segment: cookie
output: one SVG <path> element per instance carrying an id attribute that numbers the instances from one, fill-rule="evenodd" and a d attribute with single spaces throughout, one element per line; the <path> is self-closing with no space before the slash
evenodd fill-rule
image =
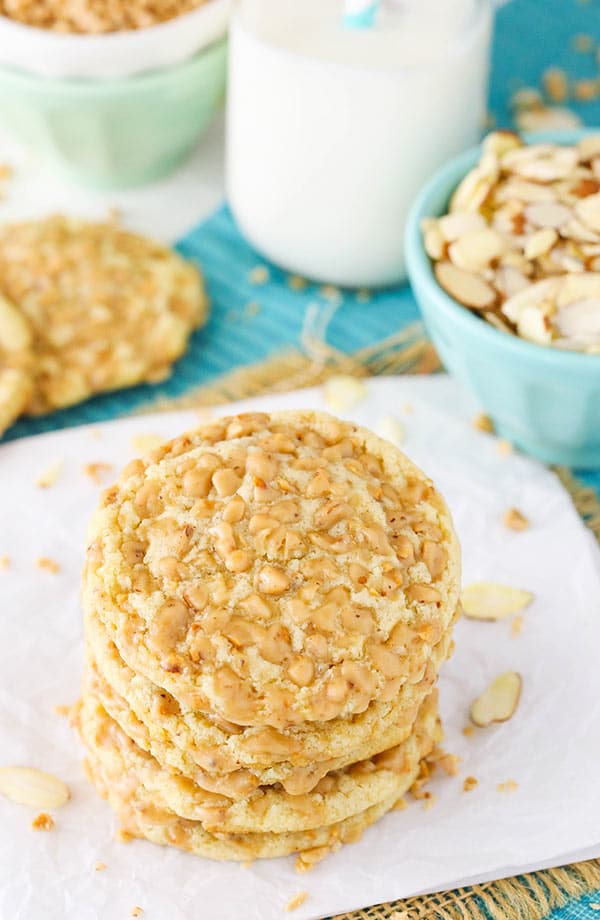
<path id="1" fill-rule="evenodd" d="M 152 757 L 135 744 L 109 716 L 93 693 L 86 687 L 78 719 L 80 736 L 87 749 L 93 753 L 95 761 L 113 772 L 121 771 L 133 785 L 142 785 L 146 797 L 155 805 L 188 820 L 200 822 L 206 831 L 233 833 L 283 833 L 309 830 L 341 821 L 395 795 L 400 796 L 406 789 L 407 776 L 412 776 L 415 765 L 430 752 L 434 742 L 441 740 L 437 712 L 437 691 L 433 691 L 421 706 L 409 738 L 401 744 L 370 758 L 326 774 L 310 794 L 291 795 L 278 786 L 259 787 L 243 799 L 235 801 L 207 792 L 182 775 L 163 767 Z"/>
<path id="2" fill-rule="evenodd" d="M 18 417 L 26 406 L 32 391 L 32 364 L 31 335 L 26 321 L 17 309 L 5 298 L 0 295 L 0 436 Z"/>
<path id="3" fill-rule="evenodd" d="M 266 736 L 263 728 L 242 729 L 194 712 L 183 712 L 171 696 L 128 668 L 96 619 L 88 615 L 85 619 L 85 630 L 89 653 L 87 683 L 107 711 L 125 732 L 162 764 L 177 770 L 203 788 L 235 799 L 245 796 L 257 786 L 281 783 L 286 791 L 297 794 L 310 792 L 327 772 L 364 759 L 405 740 L 411 732 L 419 706 L 433 687 L 439 665 L 446 657 L 451 641 L 449 631 L 435 649 L 425 674 L 417 684 L 403 686 L 395 703 L 375 703 L 349 723 L 337 720 L 319 725 L 294 726 L 278 736 L 276 750 L 272 730 L 266 737 L 271 741 L 269 754 L 256 749 L 257 741 Z"/>
<path id="4" fill-rule="evenodd" d="M 92 522 L 83 587 L 83 606 L 101 619 L 127 666 L 169 692 L 184 709 L 213 714 L 235 725 L 264 727 L 280 732 L 293 725 L 359 718 L 373 702 L 390 703 L 404 684 L 419 681 L 439 640 L 448 632 L 459 599 L 459 550 L 448 510 L 432 483 L 394 446 L 358 426 L 309 411 L 245 415 L 220 419 L 155 450 L 148 460 L 129 463 L 116 486 L 108 490 Z"/>
<path id="5" fill-rule="evenodd" d="M 94 394 L 147 381 L 153 382 L 168 376 L 172 363 L 184 352 L 191 331 L 204 323 L 207 315 L 207 300 L 198 270 L 168 248 L 111 224 L 97 224 L 55 215 L 47 219 L 6 226 L 0 230 L 0 292 L 22 312 L 31 330 L 34 356 L 33 390 L 25 411 L 36 416 L 86 399 Z"/>

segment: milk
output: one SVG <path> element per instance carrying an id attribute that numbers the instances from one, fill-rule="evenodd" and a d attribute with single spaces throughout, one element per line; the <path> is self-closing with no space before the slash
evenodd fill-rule
<path id="1" fill-rule="evenodd" d="M 426 179 L 446 160 L 479 140 L 485 114 L 491 21 L 489 0 L 387 0 L 372 29 L 355 30 L 342 27 L 343 0 L 238 0 L 231 26 L 227 145 L 227 190 L 233 213 L 243 233 L 261 253 L 284 268 L 316 280 L 351 286 L 384 286 L 404 279 L 403 230 L 409 206 Z"/>

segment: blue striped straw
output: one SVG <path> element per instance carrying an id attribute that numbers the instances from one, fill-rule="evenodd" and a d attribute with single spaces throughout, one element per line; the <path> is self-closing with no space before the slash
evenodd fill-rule
<path id="1" fill-rule="evenodd" d="M 378 0 L 345 0 L 345 9 L 343 21 L 343 25 L 348 28 L 361 29 L 373 27 L 379 4 Z"/>

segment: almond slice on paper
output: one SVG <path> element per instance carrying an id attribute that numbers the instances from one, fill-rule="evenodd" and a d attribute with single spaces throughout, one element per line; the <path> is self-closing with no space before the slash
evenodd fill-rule
<path id="1" fill-rule="evenodd" d="M 501 620 L 514 615 L 527 607 L 534 600 L 534 595 L 529 591 L 491 582 L 478 582 L 465 587 L 462 592 L 461 598 L 464 615 L 468 618 L 489 621 Z"/>
<path id="2" fill-rule="evenodd" d="M 0 793 L 14 802 L 43 810 L 57 808 L 62 806 L 70 799 L 70 790 L 64 782 L 53 775 L 37 769 L 17 766 L 0 767 Z"/>
<path id="3" fill-rule="evenodd" d="M 478 310 L 489 309 L 494 305 L 497 295 L 495 291 L 485 280 L 474 274 L 459 268 L 450 262 L 438 262 L 434 268 L 436 278 L 443 289 L 452 297 L 464 305 Z"/>
<path id="4" fill-rule="evenodd" d="M 507 671 L 500 674 L 472 704 L 470 710 L 470 717 L 473 723 L 479 727 L 486 727 L 493 723 L 507 721 L 512 717 L 517 708 L 520 699 L 522 687 L 522 677 L 514 671 Z"/>

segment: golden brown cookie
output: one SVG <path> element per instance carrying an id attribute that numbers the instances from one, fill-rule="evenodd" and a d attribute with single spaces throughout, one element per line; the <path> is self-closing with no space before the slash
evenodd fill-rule
<path id="1" fill-rule="evenodd" d="M 27 405 L 27 413 L 37 415 L 84 400 L 96 393 L 164 378 L 186 347 L 190 333 L 207 319 L 207 302 L 198 269 L 165 246 L 126 231 L 113 224 L 96 224 L 56 215 L 47 219 L 6 226 L 0 230 L 0 292 L 22 312 L 31 330 L 35 361 L 33 394 Z"/>
<path id="2" fill-rule="evenodd" d="M 85 692 L 92 692 L 125 733 L 160 763 L 183 774 L 205 789 L 235 799 L 242 798 L 258 786 L 280 783 L 286 791 L 297 794 L 310 792 L 327 772 L 367 758 L 404 741 L 411 733 L 419 707 L 434 685 L 440 664 L 447 655 L 451 640 L 449 630 L 434 650 L 425 674 L 418 684 L 404 684 L 394 702 L 372 703 L 365 712 L 348 721 L 340 719 L 291 727 L 277 735 L 277 745 L 271 744 L 270 751 L 257 749 L 257 739 L 275 740 L 272 731 L 266 735 L 264 729 L 253 727 L 243 728 L 203 714 L 182 710 L 170 695 L 127 667 L 96 618 L 86 615 L 85 622 L 88 662 Z"/>
<path id="3" fill-rule="evenodd" d="M 418 762 L 430 752 L 434 742 L 441 740 L 437 710 L 437 691 L 433 691 L 421 706 L 410 737 L 404 742 L 373 757 L 329 773 L 322 778 L 310 794 L 291 795 L 278 786 L 259 787 L 243 799 L 235 801 L 206 791 L 179 773 L 163 767 L 152 757 L 135 744 L 110 717 L 92 692 L 85 687 L 78 718 L 79 733 L 94 762 L 110 773 L 126 777 L 127 791 L 123 785 L 122 797 L 129 795 L 129 788 L 143 787 L 143 796 L 156 806 L 188 820 L 199 822 L 204 830 L 214 833 L 285 833 L 309 830 L 341 821 L 393 796 L 397 798 L 403 794 Z"/>
<path id="4" fill-rule="evenodd" d="M 403 685 L 420 681 L 437 644 L 450 627 L 459 598 L 459 550 L 447 506 L 430 481 L 397 448 L 361 427 L 310 411 L 244 415 L 218 420 L 159 448 L 148 460 L 131 462 L 115 487 L 107 491 L 91 525 L 83 592 L 84 608 L 100 618 L 126 664 L 171 694 L 185 709 L 217 715 L 235 725 L 272 729 L 265 753 L 275 747 L 276 733 L 296 724 L 355 719 L 373 703 L 394 701 Z"/>
<path id="5" fill-rule="evenodd" d="M 27 404 L 32 391 L 32 364 L 31 335 L 26 321 L 19 311 L 5 298 L 0 295 L 0 436 L 15 421 Z"/>

